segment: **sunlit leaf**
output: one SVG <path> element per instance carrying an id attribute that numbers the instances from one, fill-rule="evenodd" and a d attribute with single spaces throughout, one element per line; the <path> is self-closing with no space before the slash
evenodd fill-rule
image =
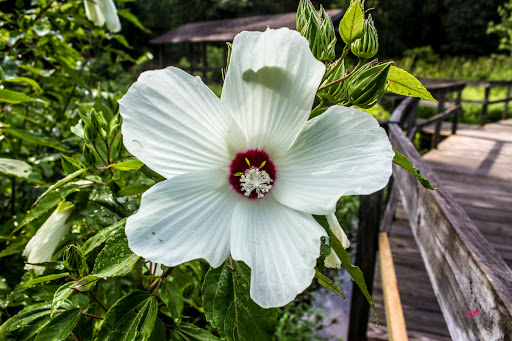
<path id="1" fill-rule="evenodd" d="M 5 89 L 0 89 L 0 103 L 5 103 L 16 104 L 24 102 L 31 102 L 36 100 L 23 93 L 17 92 Z"/>
<path id="2" fill-rule="evenodd" d="M 38 83 L 33 79 L 26 77 L 11 77 L 13 78 L 8 78 L 4 79 L 4 82 L 15 83 L 25 83 L 31 86 L 35 90 L 40 93 L 42 90 Z"/>
<path id="3" fill-rule="evenodd" d="M 122 171 L 132 170 L 136 170 L 140 169 L 144 165 L 141 161 L 137 160 L 130 160 L 119 163 L 113 164 L 108 165 L 108 168 L 115 168 Z"/>
<path id="4" fill-rule="evenodd" d="M 417 97 L 429 100 L 436 101 L 432 96 L 428 90 L 413 76 L 406 71 L 401 69 L 392 65 L 388 74 L 388 80 L 389 84 L 387 90 L 394 93 L 407 96 Z"/>
<path id="5" fill-rule="evenodd" d="M 12 176 L 34 183 L 39 184 L 46 184 L 41 179 L 40 175 L 34 171 L 31 165 L 24 161 L 5 158 L 0 158 L 0 173 L 5 175 Z"/>
<path id="6" fill-rule="evenodd" d="M 363 32 L 364 22 L 364 18 L 362 9 L 359 0 L 354 0 L 351 4 L 341 20 L 339 28 L 339 32 L 341 37 L 346 44 L 350 44 L 362 36 Z"/>

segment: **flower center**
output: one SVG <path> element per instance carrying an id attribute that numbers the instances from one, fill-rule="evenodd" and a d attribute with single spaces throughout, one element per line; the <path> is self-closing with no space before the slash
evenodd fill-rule
<path id="1" fill-rule="evenodd" d="M 251 199 L 261 198 L 271 190 L 274 181 L 276 177 L 276 169 L 268 154 L 264 150 L 251 149 L 237 154 L 231 163 L 229 181 L 235 191 Z"/>

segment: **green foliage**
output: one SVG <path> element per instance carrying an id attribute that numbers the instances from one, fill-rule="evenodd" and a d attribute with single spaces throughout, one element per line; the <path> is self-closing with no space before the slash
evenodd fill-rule
<path id="1" fill-rule="evenodd" d="M 409 159 L 405 156 L 396 151 L 395 150 L 395 155 L 393 161 L 393 162 L 409 172 L 415 176 L 422 185 L 424 187 L 431 190 L 435 190 L 437 188 L 435 188 L 430 184 L 429 180 L 422 176 L 420 171 L 419 169 L 414 167 Z"/>
<path id="2" fill-rule="evenodd" d="M 58 341 L 65 340 L 76 326 L 80 317 L 80 308 L 72 308 L 74 309 L 67 310 L 57 315 L 50 320 L 49 323 L 44 326 L 35 339 L 35 341 L 48 341 L 46 340 Z"/>
<path id="3" fill-rule="evenodd" d="M 202 293 L 206 317 L 210 324 L 219 331 L 222 338 L 226 340 L 271 340 L 277 321 L 277 313 L 276 309 L 263 309 L 251 300 L 249 291 L 250 281 L 250 270 L 244 263 L 235 261 L 230 258 L 218 269 L 210 268 L 205 278 Z"/>
<path id="4" fill-rule="evenodd" d="M 509 1 L 498 7 L 498 13 L 501 19 L 501 22 L 497 23 L 490 21 L 488 25 L 487 32 L 489 34 L 497 34 L 500 38 L 499 46 L 498 49 L 507 51 L 512 55 L 512 1 Z"/>

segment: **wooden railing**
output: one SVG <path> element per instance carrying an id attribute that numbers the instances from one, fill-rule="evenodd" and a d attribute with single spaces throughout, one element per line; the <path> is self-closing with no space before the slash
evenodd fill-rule
<path id="1" fill-rule="evenodd" d="M 493 104 L 504 103 L 504 109 L 502 115 L 502 119 L 506 119 L 508 116 L 509 103 L 512 99 L 511 95 L 512 81 L 487 81 L 451 80 L 427 78 L 420 78 L 421 82 L 430 90 L 430 85 L 440 85 L 454 83 L 464 83 L 468 86 L 484 88 L 484 100 L 473 100 L 461 99 L 458 95 L 455 99 L 451 98 L 446 98 L 444 101 L 458 104 L 463 103 L 482 104 L 482 109 L 480 119 L 480 125 L 483 126 L 487 121 L 488 106 Z M 490 101 L 490 93 L 492 88 L 506 88 L 506 93 L 504 98 Z"/>
<path id="2" fill-rule="evenodd" d="M 441 187 L 438 178 L 421 157 L 402 129 L 410 120 L 409 115 L 413 114 L 418 102 L 416 98 L 407 98 L 396 108 L 388 125 L 388 134 L 394 149 L 407 156 L 422 173 L 438 190 L 432 191 L 423 188 L 413 175 L 395 166 L 388 197 L 394 197 L 399 193 L 434 291 L 451 336 L 455 340 L 509 340 L 512 333 L 512 272 L 497 252 L 486 240 L 468 216 L 448 192 Z M 360 216 L 378 214 L 376 219 L 371 218 L 361 222 L 359 234 L 371 239 L 379 233 L 389 233 L 395 201 L 391 198 L 388 202 L 384 218 L 380 221 L 380 200 L 382 192 L 366 197 L 362 197 Z M 356 310 L 351 312 L 349 340 L 365 340 L 365 334 L 357 333 L 357 325 L 367 326 L 368 314 L 365 319 L 359 312 L 363 309 Z M 466 318 L 466 312 L 471 309 L 479 309 L 483 312 L 477 318 Z M 355 288 L 352 300 L 352 307 L 363 304 Z M 366 249 L 362 254 L 368 254 L 361 258 L 375 258 L 374 249 Z M 373 271 L 370 278 L 365 276 L 368 269 L 361 268 L 370 287 L 373 282 Z M 357 253 L 355 263 L 359 266 L 366 266 L 372 262 L 366 261 L 360 264 Z M 390 320 L 391 328 L 400 328 L 395 320 Z M 390 339 L 403 340 L 389 333 Z M 366 304 L 367 313 L 369 308 Z"/>

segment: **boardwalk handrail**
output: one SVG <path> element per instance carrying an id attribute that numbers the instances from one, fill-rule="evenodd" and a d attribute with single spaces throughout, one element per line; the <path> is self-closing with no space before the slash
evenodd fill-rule
<path id="1" fill-rule="evenodd" d="M 484 96 L 484 100 L 465 100 L 463 99 L 460 101 L 464 103 L 481 104 L 482 108 L 480 120 L 480 125 L 483 126 L 486 122 L 487 118 L 488 106 L 494 104 L 505 103 L 504 108 L 502 115 L 502 119 L 506 119 L 508 115 L 509 102 L 512 101 L 511 92 L 512 85 L 512 81 L 480 81 L 462 80 L 457 81 L 460 82 L 464 82 L 467 86 L 478 87 L 482 87 L 485 89 Z M 496 87 L 506 87 L 506 93 L 505 98 L 497 100 L 489 100 L 491 88 L 495 88 Z M 438 79 L 428 78 L 420 78 L 421 81 L 426 83 L 431 82 L 453 82 L 453 80 Z"/>
<path id="2" fill-rule="evenodd" d="M 392 122 L 406 122 L 408 113 L 413 111 L 417 99 L 407 98 L 394 110 L 389 127 L 388 134 L 394 149 L 407 156 L 412 162 L 438 189 L 434 192 L 423 188 L 413 175 L 394 165 L 394 183 L 401 195 L 403 205 L 407 213 L 411 227 L 440 307 L 453 340 L 507 340 L 512 334 L 512 272 L 496 251 L 483 236 L 468 216 L 447 191 L 442 188 L 437 176 L 421 157 L 411 142 L 404 134 L 400 125 Z M 468 310 L 481 311 L 478 317 L 468 318 L 466 314 Z"/>

